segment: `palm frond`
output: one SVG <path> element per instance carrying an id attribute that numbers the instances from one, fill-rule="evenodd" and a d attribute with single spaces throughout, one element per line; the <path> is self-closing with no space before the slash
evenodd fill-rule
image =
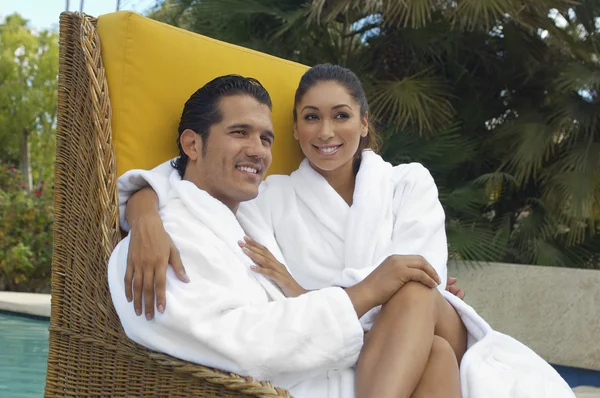
<path id="1" fill-rule="evenodd" d="M 504 192 L 514 192 L 519 186 L 519 184 L 515 177 L 508 173 L 497 171 L 494 172 L 483 174 L 478 177 L 474 180 L 474 184 L 479 184 L 485 187 L 485 196 L 490 202 L 497 201 Z"/>
<path id="2" fill-rule="evenodd" d="M 386 25 L 398 26 L 416 28 L 421 28 L 428 24 L 432 18 L 432 13 L 440 2 L 436 0 L 404 0 L 402 1 L 385 1 L 382 10 L 382 16 Z"/>
<path id="3" fill-rule="evenodd" d="M 554 151 L 557 138 L 554 131 L 551 126 L 544 122 L 541 116 L 531 112 L 530 114 L 521 116 L 516 120 L 506 123 L 499 128 L 494 140 L 497 144 L 505 147 L 508 153 L 505 165 L 518 182 L 521 183 L 532 178 L 536 179 L 539 175 L 543 167 L 544 162 L 548 160 Z"/>
<path id="4" fill-rule="evenodd" d="M 514 16 L 518 14 L 522 6 L 520 1 L 512 0 L 462 0 L 456 2 L 456 5 L 452 11 L 451 16 L 452 23 L 461 29 L 468 30 L 483 29 L 488 31 L 498 24 L 499 21 L 504 19 L 506 14 Z"/>
<path id="5" fill-rule="evenodd" d="M 485 188 L 471 184 L 467 184 L 447 191 L 440 189 L 440 200 L 447 213 L 458 214 L 472 218 L 480 217 L 482 208 L 490 201 L 487 199 Z"/>
<path id="6" fill-rule="evenodd" d="M 446 84 L 439 77 L 428 75 L 428 71 L 424 71 L 400 80 L 380 81 L 374 87 L 371 97 L 373 112 L 378 119 L 388 121 L 398 129 L 404 129 L 410 124 L 414 125 L 419 134 L 431 134 L 449 125 L 454 115 L 454 110 L 449 99 L 451 96 Z"/>
<path id="7" fill-rule="evenodd" d="M 384 158 L 394 164 L 417 162 L 426 164 L 429 169 L 440 173 L 446 171 L 451 172 L 465 162 L 472 158 L 476 152 L 476 142 L 460 134 L 460 125 L 454 125 L 438 131 L 431 137 L 423 136 L 417 131 L 410 129 L 397 130 L 389 127 L 382 132 L 384 143 L 381 151 Z"/>
<path id="8" fill-rule="evenodd" d="M 593 69 L 586 65 L 576 62 L 572 62 L 565 65 L 555 82 L 557 89 L 564 92 L 578 92 L 581 90 L 588 90 L 600 91 L 600 69 Z"/>
<path id="9" fill-rule="evenodd" d="M 479 261 L 501 261 L 507 249 L 507 243 L 506 239 L 488 224 L 487 225 L 480 222 L 457 221 L 451 220 L 446 224 L 450 259 L 456 260 Z"/>

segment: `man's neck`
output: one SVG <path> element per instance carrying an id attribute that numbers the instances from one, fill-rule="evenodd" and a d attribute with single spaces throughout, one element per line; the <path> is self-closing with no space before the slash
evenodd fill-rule
<path id="1" fill-rule="evenodd" d="M 228 200 L 227 198 L 221 198 L 216 195 L 210 189 L 206 189 L 205 184 L 198 178 L 190 173 L 186 169 L 186 171 L 182 179 L 190 182 L 194 184 L 197 188 L 206 192 L 212 197 L 222 203 L 232 211 L 234 215 L 236 214 L 240 204 L 240 202 L 232 200 Z"/>

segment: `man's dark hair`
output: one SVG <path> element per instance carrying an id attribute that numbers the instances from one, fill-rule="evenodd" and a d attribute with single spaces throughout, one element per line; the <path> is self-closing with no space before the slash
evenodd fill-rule
<path id="1" fill-rule="evenodd" d="M 237 75 L 226 75 L 214 79 L 196 91 L 185 103 L 178 129 L 177 145 L 179 150 L 179 155 L 171 164 L 183 178 L 189 158 L 184 152 L 180 142 L 181 135 L 187 128 L 201 136 L 203 143 L 203 157 L 206 153 L 206 141 L 209 135 L 210 126 L 221 122 L 223 116 L 219 107 L 220 100 L 224 97 L 235 95 L 247 95 L 272 109 L 272 103 L 268 93 L 258 80 Z"/>

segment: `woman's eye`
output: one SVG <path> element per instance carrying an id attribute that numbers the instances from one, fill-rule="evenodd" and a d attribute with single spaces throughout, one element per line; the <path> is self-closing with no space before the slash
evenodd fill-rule
<path id="1" fill-rule="evenodd" d="M 338 119 L 348 119 L 349 117 L 350 116 L 346 113 L 340 113 L 336 114 L 335 118 Z"/>
<path id="2" fill-rule="evenodd" d="M 308 114 L 304 116 L 304 119 L 308 121 L 318 120 L 318 116 L 314 114 Z"/>

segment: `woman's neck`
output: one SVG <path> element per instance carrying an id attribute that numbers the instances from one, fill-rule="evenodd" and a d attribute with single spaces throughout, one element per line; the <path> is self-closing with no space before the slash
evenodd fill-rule
<path id="1" fill-rule="evenodd" d="M 329 184 L 342 198 L 350 206 L 352 206 L 356 177 L 354 159 L 335 170 L 327 171 L 321 170 L 315 167 L 311 163 L 311 167 L 327 180 Z"/>

